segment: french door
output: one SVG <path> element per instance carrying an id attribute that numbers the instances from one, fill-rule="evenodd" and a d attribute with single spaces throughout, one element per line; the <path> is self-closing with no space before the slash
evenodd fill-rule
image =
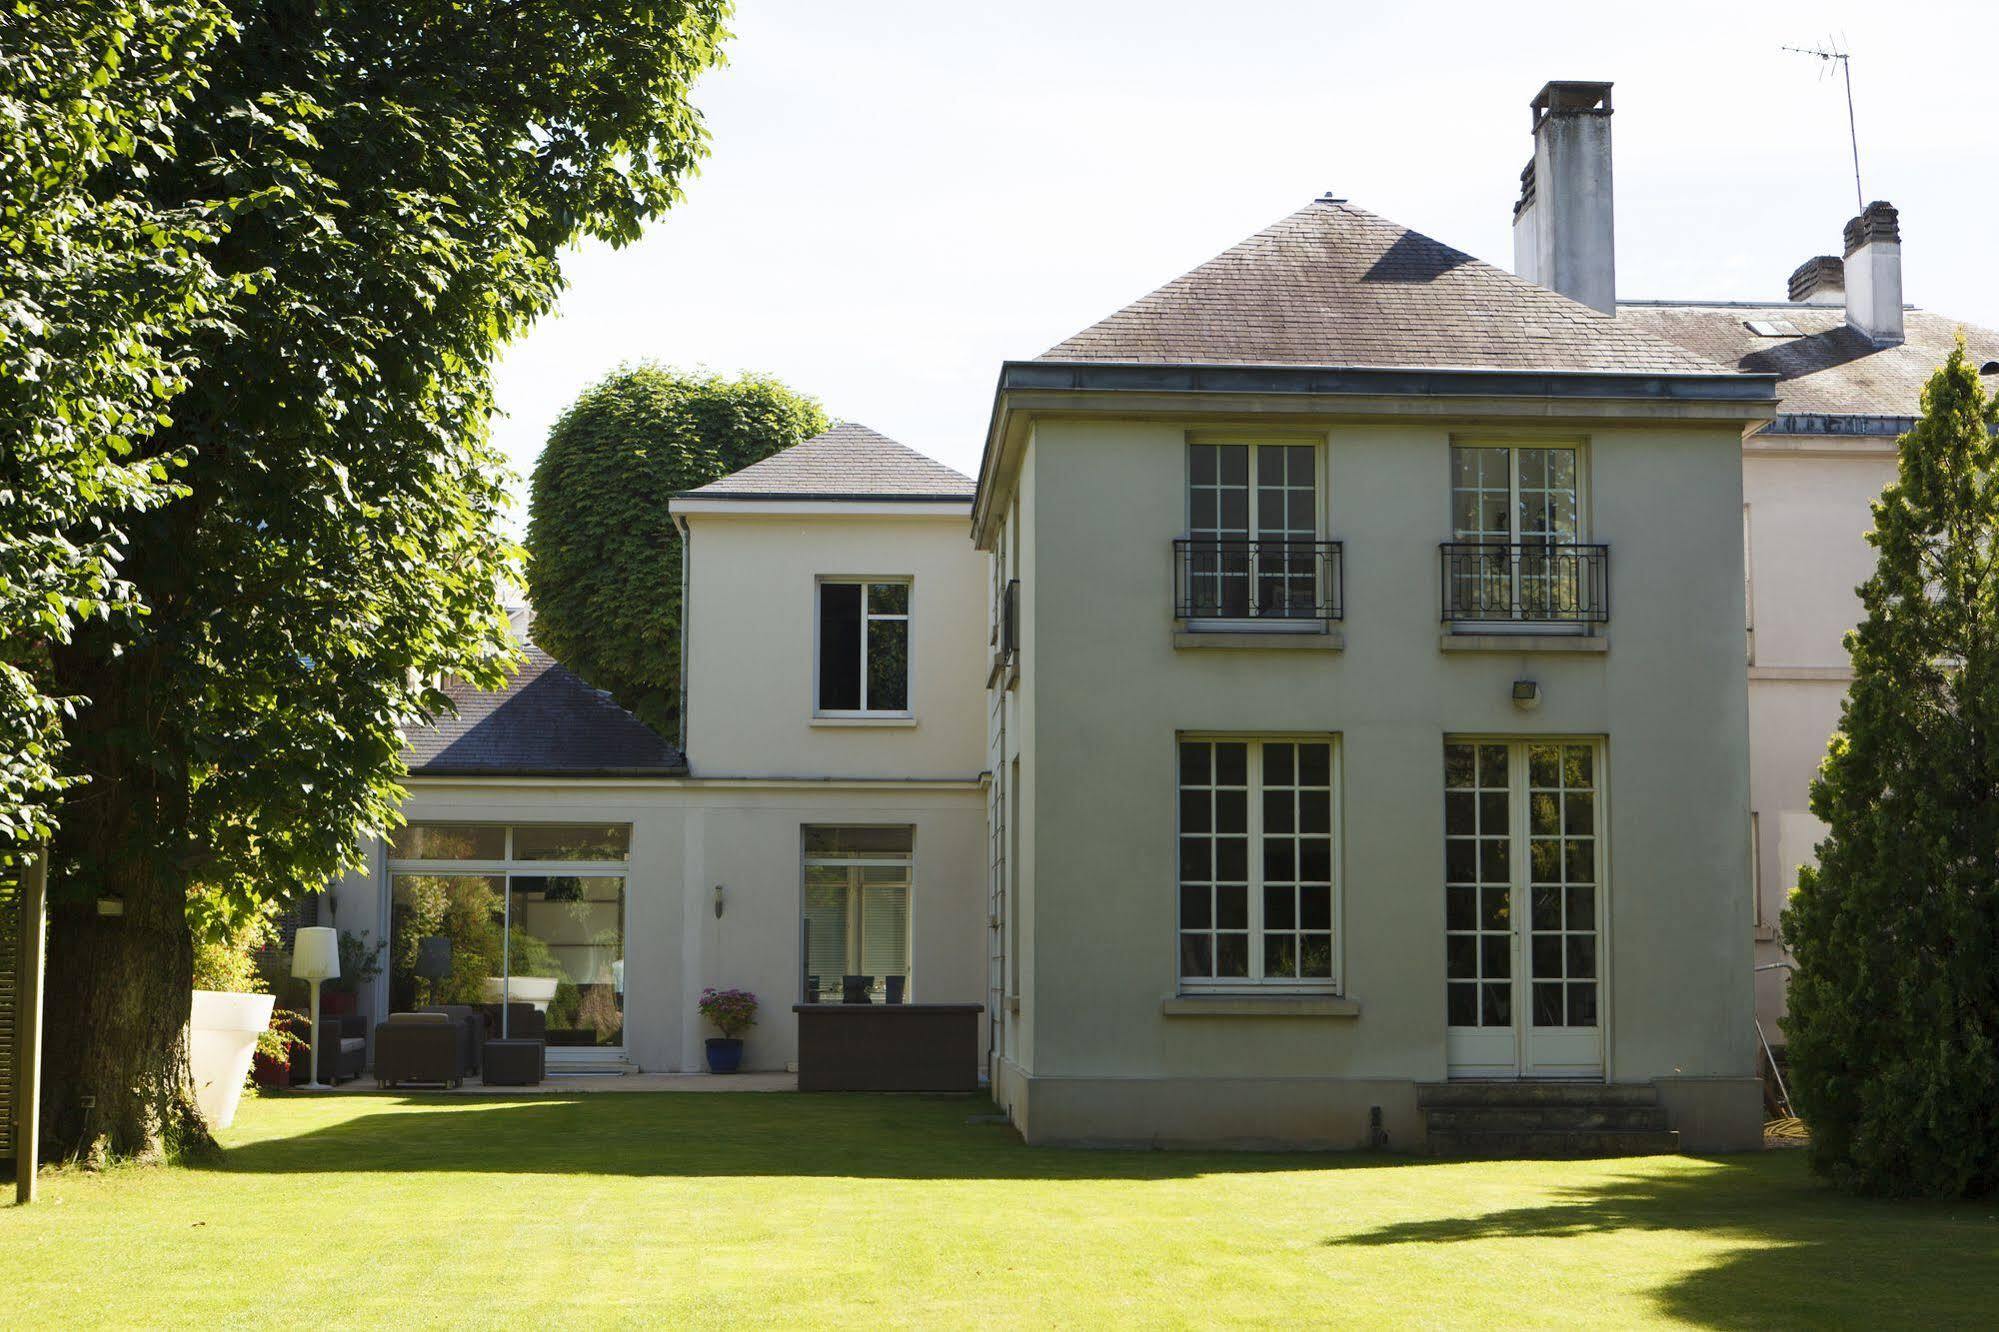
<path id="1" fill-rule="evenodd" d="M 1496 740 L 1451 738 L 1444 744 L 1447 1052 L 1450 1077 L 1596 1077 L 1603 1073 L 1602 982 L 1604 895 L 1602 875 L 1601 746 L 1591 740 Z"/>

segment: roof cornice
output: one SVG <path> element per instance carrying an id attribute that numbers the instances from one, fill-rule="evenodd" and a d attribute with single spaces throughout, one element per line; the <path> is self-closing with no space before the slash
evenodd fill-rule
<path id="1" fill-rule="evenodd" d="M 1412 368 L 1198 363 L 1188 364 L 1036 360 L 1004 362 L 998 379 L 972 512 L 974 540 L 983 547 L 989 539 L 993 493 L 1016 399 L 1031 399 L 1034 410 L 1103 410 L 1127 403 L 1181 403 L 1190 411 L 1226 409 L 1229 403 L 1271 398 L 1296 400 L 1299 409 L 1353 410 L 1401 400 L 1440 403 L 1566 403 L 1583 412 L 1592 404 L 1651 407 L 1657 416 L 1752 422 L 1769 421 L 1777 409 L 1777 375 L 1717 370 L 1714 374 L 1504 370 L 1466 367 Z"/>
<path id="2" fill-rule="evenodd" d="M 822 516 L 919 518 L 924 517 L 964 518 L 969 512 L 975 497 L 971 493 L 952 496 L 819 493 L 760 493 L 738 492 L 721 495 L 690 492 L 672 497 L 667 508 L 676 519 L 696 515 L 780 515 L 789 517 Z"/>

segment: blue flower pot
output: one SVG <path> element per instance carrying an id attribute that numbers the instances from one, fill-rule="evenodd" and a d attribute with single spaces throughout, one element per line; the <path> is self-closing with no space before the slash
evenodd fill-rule
<path id="1" fill-rule="evenodd" d="M 722 1037 L 706 1039 L 706 1057 L 710 1073 L 721 1074 L 738 1072 L 741 1064 L 744 1045 L 743 1039 Z"/>

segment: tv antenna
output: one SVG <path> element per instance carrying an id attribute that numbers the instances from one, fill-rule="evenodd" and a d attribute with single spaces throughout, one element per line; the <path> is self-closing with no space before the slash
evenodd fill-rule
<path id="1" fill-rule="evenodd" d="M 1821 61 L 1821 78 L 1837 64 L 1844 81 L 1849 120 L 1849 130 L 1855 181 L 1857 212 L 1865 212 L 1865 198 L 1862 190 L 1851 79 L 1851 55 L 1842 45 L 1829 38 L 1821 46 L 1806 48 L 1787 46 L 1780 48 L 1788 52 L 1808 55 Z"/>

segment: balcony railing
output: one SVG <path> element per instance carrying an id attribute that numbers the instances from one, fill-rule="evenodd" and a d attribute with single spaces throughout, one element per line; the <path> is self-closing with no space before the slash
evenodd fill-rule
<path id="1" fill-rule="evenodd" d="M 1447 622 L 1602 623 L 1609 620 L 1608 547 L 1600 544 L 1452 542 L 1441 545 L 1443 619 Z"/>
<path id="2" fill-rule="evenodd" d="M 1174 540 L 1174 592 L 1176 617 L 1183 620 L 1255 620 L 1328 623 L 1342 619 L 1342 559 L 1340 542 L 1291 539 L 1185 538 Z"/>

